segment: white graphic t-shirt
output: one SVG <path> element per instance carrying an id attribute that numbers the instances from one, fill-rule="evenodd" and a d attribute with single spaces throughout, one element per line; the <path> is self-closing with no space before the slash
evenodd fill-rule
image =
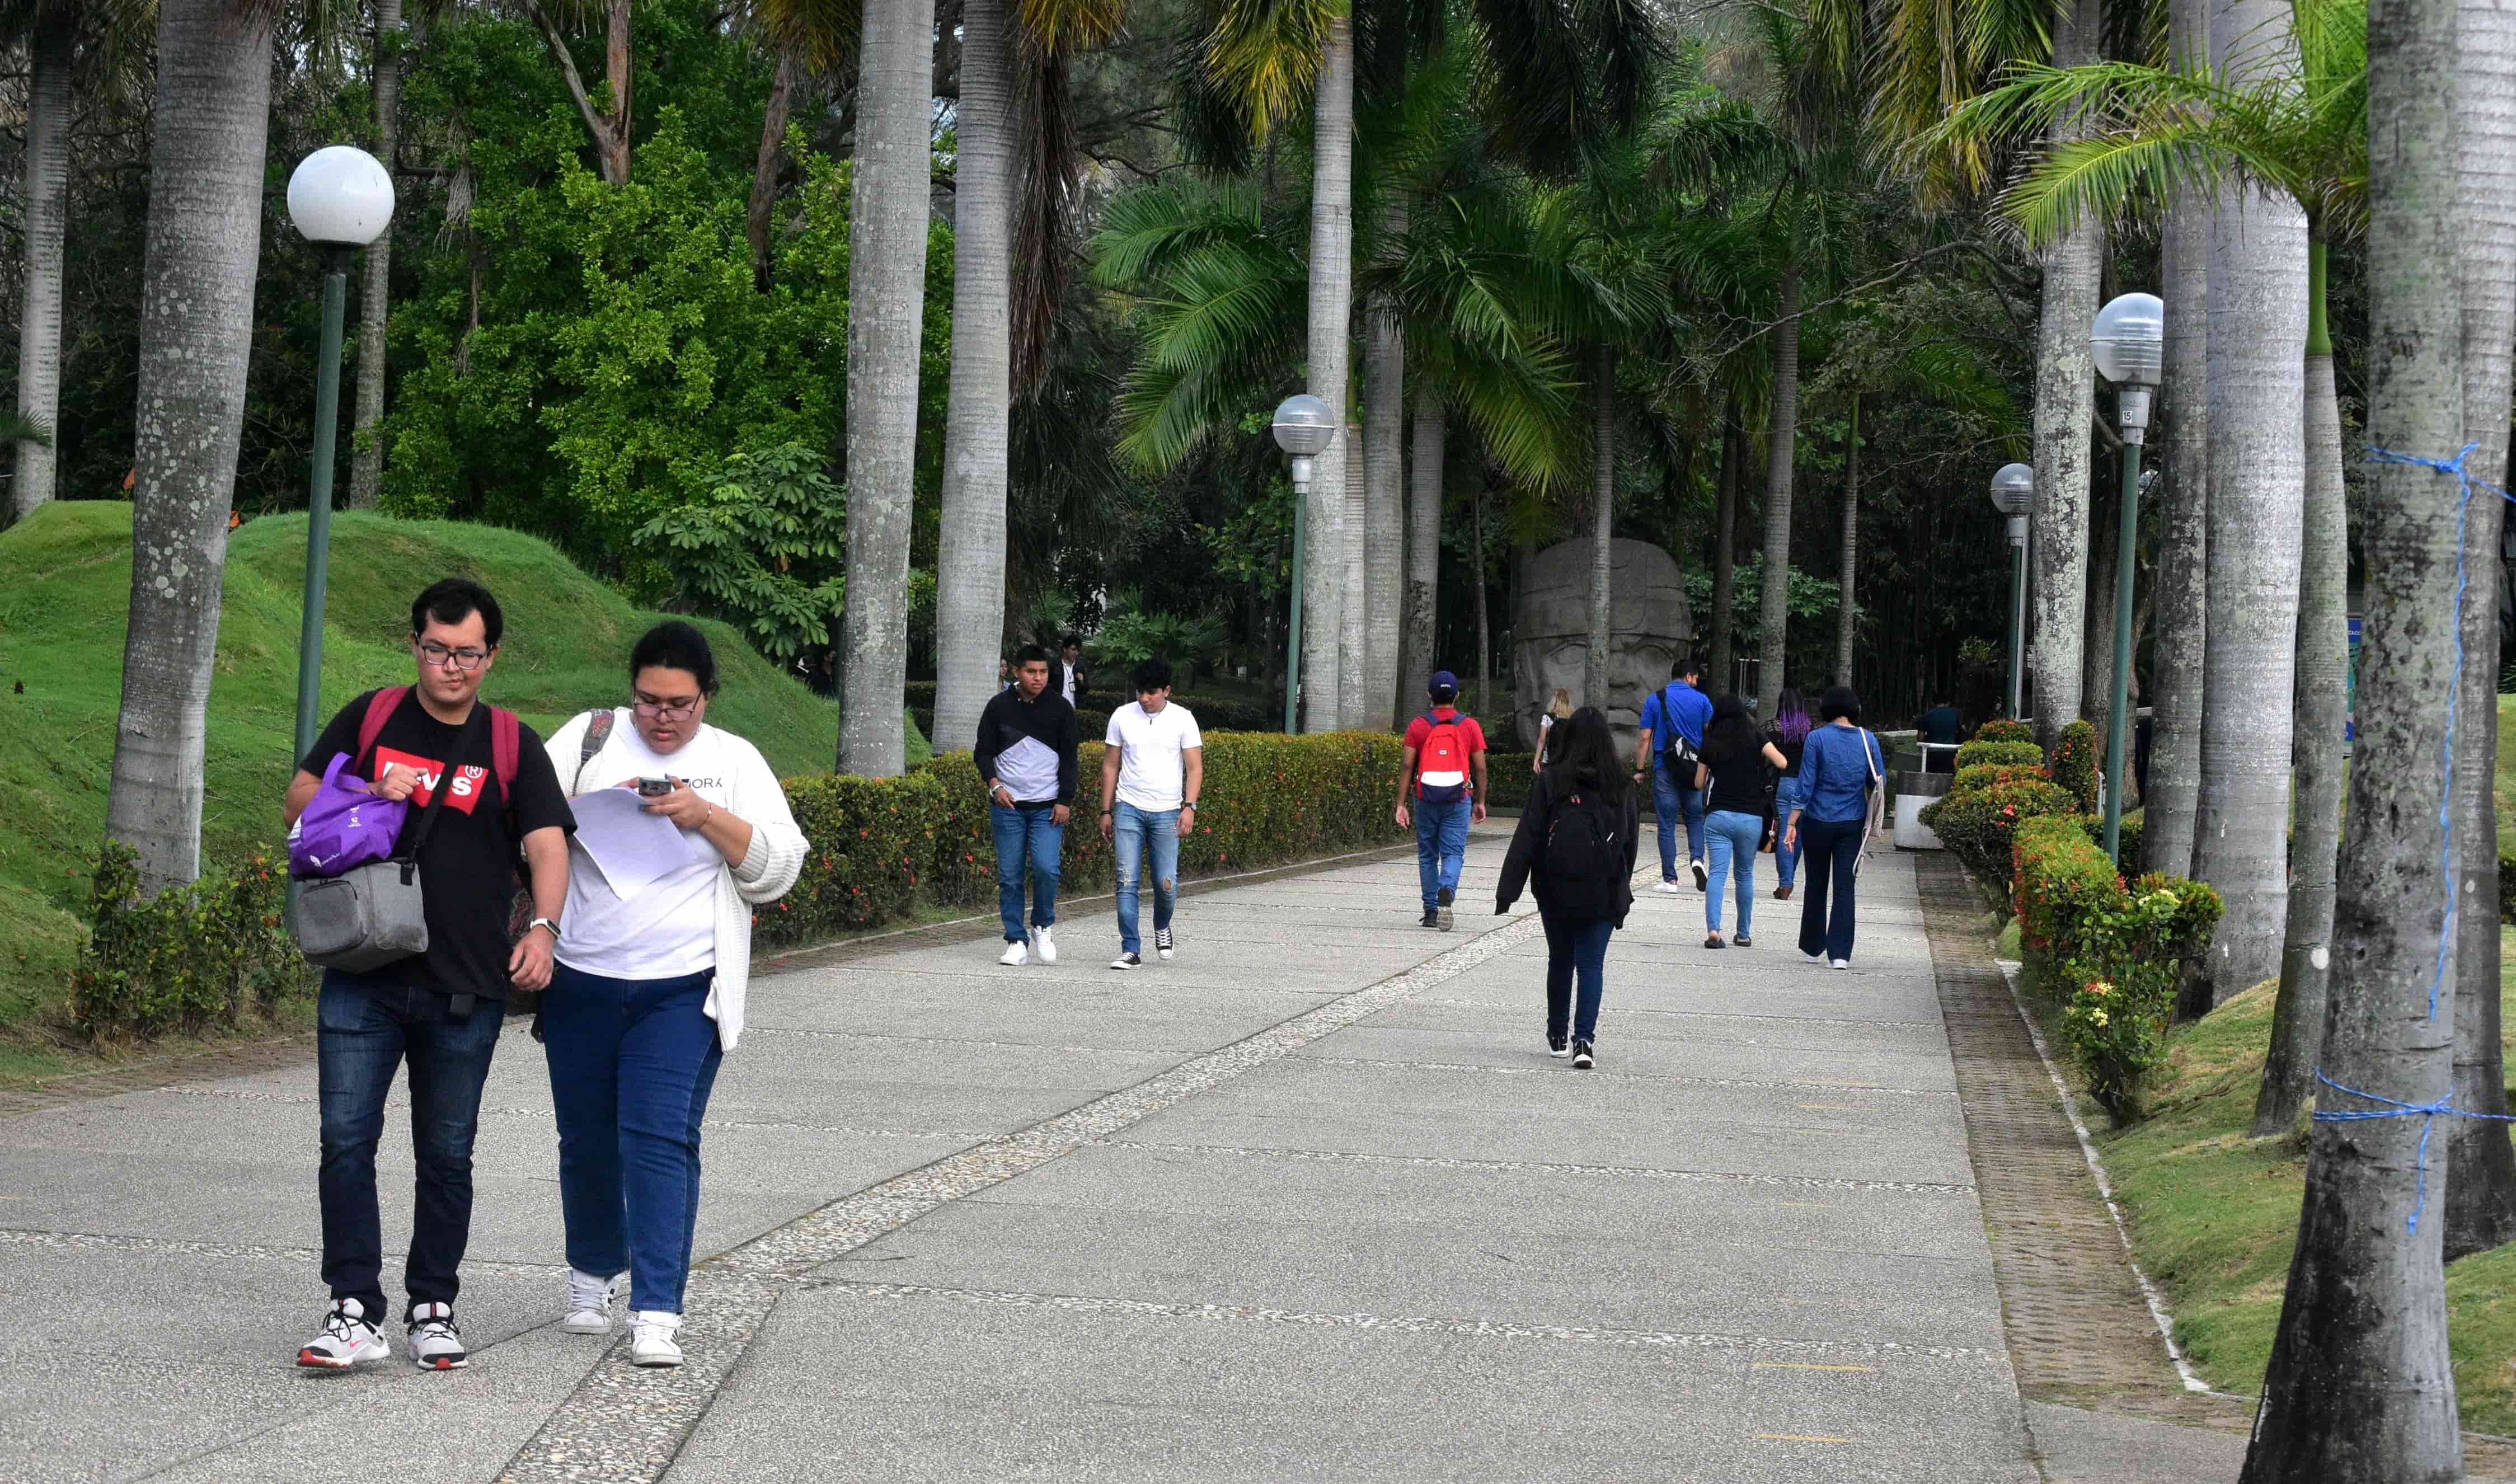
<path id="1" fill-rule="evenodd" d="M 594 975 L 632 980 L 674 978 L 714 968 L 718 872 L 724 858 L 710 849 L 706 860 L 686 865 L 650 884 L 626 905 L 615 896 L 607 877 L 581 844 L 571 843 L 568 905 L 562 916 L 562 939 L 555 955 L 568 966 Z M 627 708 L 617 708 L 609 738 L 578 773 L 573 753 L 560 761 L 563 786 L 571 797 L 638 778 L 673 777 L 723 810 L 729 802 L 732 769 L 723 753 L 723 734 L 706 725 L 671 756 L 655 754 L 639 737 Z"/>
<path id="2" fill-rule="evenodd" d="M 1180 809 L 1185 795 L 1184 751 L 1202 746 L 1201 731 L 1189 709 L 1173 700 L 1156 713 L 1148 713 L 1140 702 L 1131 702 L 1112 713 L 1105 738 L 1106 744 L 1124 748 L 1115 799 L 1141 810 L 1158 813 Z"/>

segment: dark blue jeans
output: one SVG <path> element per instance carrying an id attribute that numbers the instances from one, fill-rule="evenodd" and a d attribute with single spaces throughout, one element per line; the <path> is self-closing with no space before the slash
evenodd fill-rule
<path id="1" fill-rule="evenodd" d="M 1656 829 L 1664 881 L 1678 880 L 1675 829 L 1682 816 L 1689 862 L 1704 859 L 1705 791 L 1691 787 L 1682 787 L 1665 763 L 1655 761 L 1652 773 Z M 1691 777 L 1695 764 L 1685 764 L 1681 769 Z"/>
<path id="2" fill-rule="evenodd" d="M 1787 888 L 1795 884 L 1803 849 L 1784 843 L 1785 828 L 1792 813 L 1804 805 L 1800 778 L 1786 775 L 1779 781 L 1776 796 L 1777 836 L 1775 849 L 1778 885 Z"/>
<path id="3" fill-rule="evenodd" d="M 721 1060 L 716 1024 L 703 1013 L 712 973 L 635 981 L 597 976 L 557 963 L 544 1003 L 542 1021 L 560 1139 L 559 1170 L 567 1260 L 573 1268 L 600 1277 L 630 1271 L 632 1309 L 681 1313 L 699 1200 L 701 1124 Z"/>
<path id="4" fill-rule="evenodd" d="M 454 1302 L 459 1289 L 458 1268 L 467 1248 L 473 1202 L 473 1154 L 481 1097 L 501 1027 L 504 1007 L 497 999 L 477 999 L 467 1017 L 453 1018 L 447 996 L 392 978 L 326 971 L 317 1007 L 319 1143 L 318 1190 L 323 1243 L 322 1278 L 334 1298 L 357 1298 L 371 1322 L 382 1322 L 387 1311 L 381 1288 L 382 1239 L 374 1164 L 388 1096 L 401 1062 L 409 1062 L 412 1138 L 416 1168 L 414 1220 L 403 1279 L 408 1304 Z"/>
<path id="5" fill-rule="evenodd" d="M 1419 876 L 1424 912 L 1437 910 L 1439 890 L 1448 887 L 1454 894 L 1462 871 L 1472 814 L 1472 799 L 1465 795 L 1447 802 L 1415 801 L 1413 812 L 1419 851 Z"/>
<path id="6" fill-rule="evenodd" d="M 1155 931 L 1169 928 L 1175 912 L 1179 856 L 1178 810 L 1155 812 L 1142 810 L 1122 800 L 1115 804 L 1112 836 L 1114 858 L 1116 916 L 1123 954 L 1141 954 L 1140 906 L 1148 869 L 1154 901 Z"/>
<path id="7" fill-rule="evenodd" d="M 1548 945 L 1547 988 L 1547 1033 L 1550 1038 L 1566 1036 L 1569 1017 L 1572 1039 L 1594 1041 L 1604 987 L 1604 958 L 1614 925 L 1608 920 L 1572 920 L 1541 910 L 1541 919 Z M 1577 1009 L 1572 1004 L 1576 972 L 1578 981 Z"/>
<path id="8" fill-rule="evenodd" d="M 1849 959 L 1853 951 L 1855 926 L 1855 872 L 1866 821 L 1824 822 L 1803 815 L 1799 825 L 1800 840 L 1806 865 L 1806 879 L 1799 946 L 1804 954 L 1822 954 L 1830 959 Z"/>
<path id="9" fill-rule="evenodd" d="M 1027 936 L 1025 921 L 1025 889 L 1027 876 L 1030 886 L 1030 926 L 1053 926 L 1060 880 L 1063 827 L 1055 823 L 1053 806 L 1023 809 L 991 805 L 992 826 L 997 861 L 1003 936 L 1006 942 L 1024 942 Z"/>

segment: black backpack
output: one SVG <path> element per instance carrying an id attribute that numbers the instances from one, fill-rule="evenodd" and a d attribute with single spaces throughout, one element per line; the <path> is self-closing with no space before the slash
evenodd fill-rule
<path id="1" fill-rule="evenodd" d="M 1618 821 L 1604 802 L 1586 797 L 1577 790 L 1557 801 L 1550 813 L 1540 864 L 1550 887 L 1569 897 L 1614 896 L 1614 885 L 1623 877 L 1626 869 Z"/>

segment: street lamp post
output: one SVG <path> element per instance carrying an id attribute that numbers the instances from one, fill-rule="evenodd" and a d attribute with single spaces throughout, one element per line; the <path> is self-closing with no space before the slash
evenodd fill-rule
<path id="1" fill-rule="evenodd" d="M 2091 337 L 2097 370 L 2117 388 L 2119 432 L 2124 445 L 2118 539 L 2114 669 L 2107 746 L 2104 849 L 2120 869 L 2119 831 L 2126 780 L 2125 761 L 2129 723 L 2129 686 L 2141 452 L 2150 419 L 2153 390 L 2162 377 L 2163 308 L 2158 296 L 2138 292 L 2119 295 L 2099 312 Z"/>
<path id="2" fill-rule="evenodd" d="M 1324 451 L 1336 433 L 1336 418 L 1322 399 L 1299 393 L 1281 403 L 1274 415 L 1272 432 L 1280 449 L 1290 456 L 1291 480 L 1295 491 L 1293 544 L 1287 653 L 1284 731 L 1289 735 L 1298 731 L 1298 703 L 1301 657 L 1306 493 L 1313 475 L 1316 456 Z"/>
<path id="3" fill-rule="evenodd" d="M 391 176 L 375 158 L 355 147 L 335 146 L 314 151 L 294 170 L 286 192 L 290 219 L 299 232 L 317 248 L 322 272 L 322 318 L 318 352 L 315 416 L 311 452 L 310 514 L 301 632 L 293 762 L 310 752 L 316 734 L 328 565 L 328 548 L 347 274 L 353 255 L 383 233 L 395 204 Z M 296 890 L 292 880 L 289 902 L 293 910 Z"/>
<path id="4" fill-rule="evenodd" d="M 2013 552 L 2012 571 L 2007 714 L 2013 722 L 2023 715 L 2023 659 L 2029 517 L 2034 502 L 2034 471 L 2030 465 L 2013 462 L 2002 467 L 1993 477 L 1991 488 L 1992 500 L 2006 518 L 2007 538 Z"/>

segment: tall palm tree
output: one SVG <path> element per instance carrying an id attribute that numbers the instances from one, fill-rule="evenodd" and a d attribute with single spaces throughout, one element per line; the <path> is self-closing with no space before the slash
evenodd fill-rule
<path id="1" fill-rule="evenodd" d="M 382 445 L 375 433 L 384 408 L 393 233 L 391 222 L 364 251 L 353 427 L 353 466 L 347 504 L 352 508 L 372 509 L 380 499 Z M 376 155 L 391 172 L 397 164 L 401 56 L 404 42 L 402 0 L 374 0 L 370 78 L 373 100 L 373 138 Z"/>
<path id="2" fill-rule="evenodd" d="M 1856 580 L 1860 501 L 1862 398 L 1858 388 L 1851 393 L 1845 445 L 1845 472 L 1841 515 L 1838 615 L 1833 683 L 1845 687 L 1853 684 L 1853 660 L 1858 615 Z"/>
<path id="3" fill-rule="evenodd" d="M 139 359 L 131 589 L 106 833 L 134 847 L 144 889 L 151 893 L 197 878 L 206 705 L 217 639 L 229 516 L 239 445 L 261 226 L 274 21 L 269 9 L 226 0 L 160 0 L 157 21 L 157 72 Z"/>
<path id="4" fill-rule="evenodd" d="M 1301 670 L 1305 696 L 1304 730 L 1319 733 L 1361 720 L 1344 714 L 1348 604 L 1362 597 L 1348 589 L 1345 549 L 1346 463 L 1359 453 L 1349 445 L 1346 411 L 1352 303 L 1352 144 L 1354 120 L 1354 56 L 1351 19 L 1338 13 L 1326 18 L 1314 99 L 1313 164 L 1307 318 L 1307 391 L 1329 404 L 1337 432 L 1317 461 L 1309 495 L 1304 606 L 1311 614 Z"/>

